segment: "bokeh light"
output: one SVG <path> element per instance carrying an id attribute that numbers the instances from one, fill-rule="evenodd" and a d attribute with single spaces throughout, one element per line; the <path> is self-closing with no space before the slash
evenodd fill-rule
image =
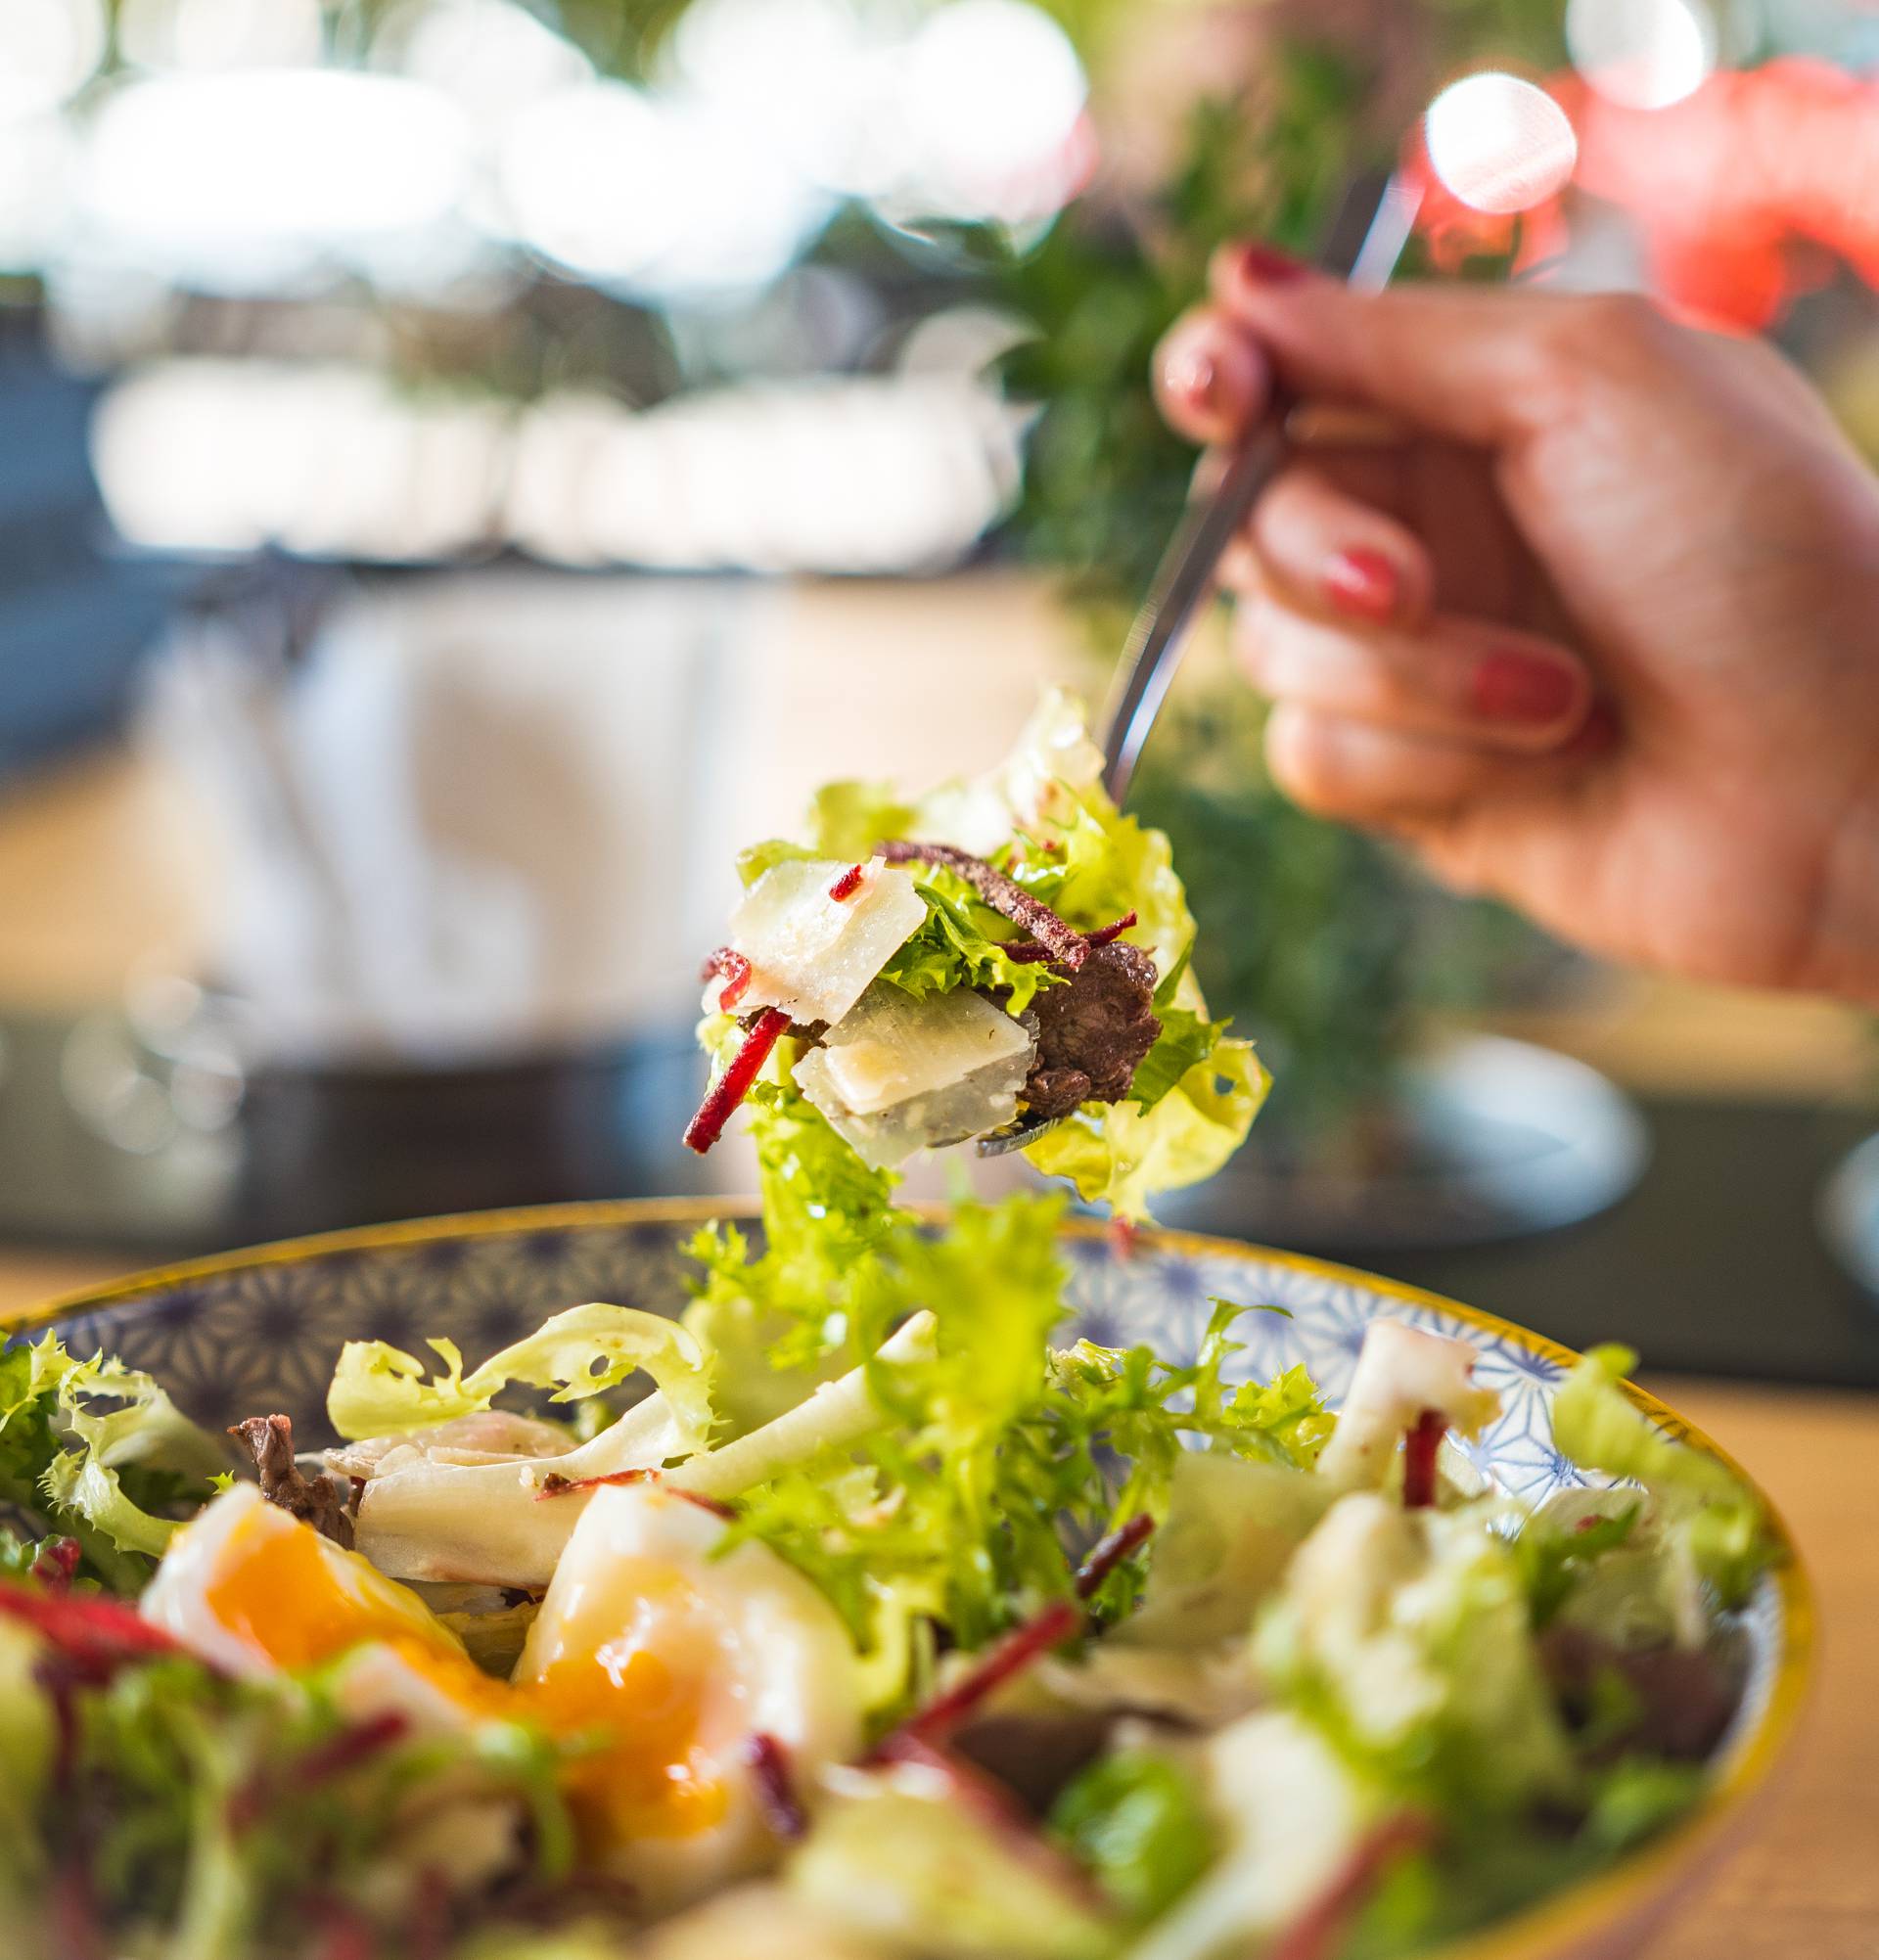
<path id="1" fill-rule="evenodd" d="M 893 574 L 955 564 L 1009 504 L 1018 483 L 1020 420 L 978 376 L 930 366 L 876 377 L 826 376 L 717 387 L 641 411 L 595 391 L 555 390 L 530 403 L 406 394 L 370 369 L 332 363 L 191 358 L 158 361 L 112 384 L 93 422 L 91 456 L 108 511 L 120 535 L 145 548 L 200 554 L 246 552 L 270 544 L 311 557 L 424 563 L 511 543 L 556 565 Z"/>
<path id="2" fill-rule="evenodd" d="M 121 0 L 117 25 L 118 47 L 126 62 L 150 69 L 208 72 L 312 65 L 321 58 L 323 25 L 319 0 Z"/>
<path id="3" fill-rule="evenodd" d="M 418 230 L 447 217 L 463 194 L 469 162 L 468 130 L 460 112 L 436 92 L 398 78 L 334 70 L 288 69 L 222 74 L 172 74 L 132 82 L 107 99 L 90 133 L 84 213 L 100 235 L 132 260 L 217 291 L 253 291 L 302 274 L 321 255 L 355 240 Z"/>
<path id="4" fill-rule="evenodd" d="M 909 179 L 902 198 L 938 215 L 1023 221 L 1054 212 L 1074 192 L 1078 161 L 1075 142 L 1087 95 L 1086 79 L 1075 49 L 1057 23 L 1023 0 L 959 0 L 930 16 L 908 48 L 903 104 L 909 153 Z"/>
<path id="5" fill-rule="evenodd" d="M 517 237 L 565 269 L 595 281 L 664 295 L 734 291 L 767 283 L 785 269 L 827 216 L 833 202 L 787 169 L 750 127 L 703 103 L 663 99 L 617 81 L 598 81 L 541 99 L 514 117 L 502 140 L 497 165 L 501 193 Z"/>
<path id="6" fill-rule="evenodd" d="M 1596 92 L 1623 107 L 1641 110 L 1663 109 L 1694 93 L 1716 67 L 1718 44 L 1716 23 L 1703 0 L 1569 0 L 1564 21 L 1568 47 L 1576 68 Z"/>
<path id="7" fill-rule="evenodd" d="M 77 144 L 67 122 L 54 113 L 0 119 L 0 271 L 27 271 L 40 264 L 57 245 L 68 222 L 77 162 Z"/>
<path id="8" fill-rule="evenodd" d="M 48 111 L 67 101 L 91 77 L 102 60 L 107 46 L 107 28 L 102 0 L 5 0 L 0 6 L 0 122 Z"/>
<path id="9" fill-rule="evenodd" d="M 1444 90 L 1427 110 L 1424 132 L 1430 164 L 1444 187 L 1462 203 L 1479 211 L 1507 216 L 1533 208 L 1557 196 L 1571 178 L 1577 160 L 1577 140 L 1567 115 L 1543 90 L 1511 74 L 1487 70 L 1466 77 Z"/>
<path id="10" fill-rule="evenodd" d="M 591 64 L 577 48 L 515 0 L 409 0 L 389 14 L 372 41 L 373 66 L 397 71 L 445 94 L 480 121 L 499 118 L 539 98 L 592 79 Z"/>

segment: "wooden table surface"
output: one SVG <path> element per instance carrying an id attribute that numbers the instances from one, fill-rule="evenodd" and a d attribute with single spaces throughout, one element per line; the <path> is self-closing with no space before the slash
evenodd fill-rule
<path id="1" fill-rule="evenodd" d="M 1818 1687 L 1784 1785 L 1764 1810 L 1755 1831 L 1704 1893 L 1648 1949 L 1653 1960 L 1879 1960 L 1879 1795 L 1874 1791 L 1879 1743 L 1879 1539 L 1872 1523 L 1873 1494 L 1879 1491 L 1879 1399 L 1811 1392 L 1770 1392 L 1656 1377 L 1649 1386 L 1728 1449 L 1758 1477 L 1786 1516 L 1815 1582 L 1824 1631 Z M 0 1318 L 63 1292 L 113 1277 L 118 1268 L 99 1259 L 0 1250 Z"/>

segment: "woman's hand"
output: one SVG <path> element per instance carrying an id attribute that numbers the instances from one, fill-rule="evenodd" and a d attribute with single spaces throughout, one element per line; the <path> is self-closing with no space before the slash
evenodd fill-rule
<path id="1" fill-rule="evenodd" d="M 1719 980 L 1819 988 L 1879 1001 L 1879 487 L 1808 387 L 1768 347 L 1680 330 L 1640 299 L 1431 287 L 1361 296 L 1254 245 L 1217 254 L 1211 304 L 1176 325 L 1158 357 L 1158 389 L 1173 424 L 1206 442 L 1227 442 L 1262 410 L 1272 377 L 1305 400 L 1369 411 L 1367 437 L 1309 448 L 1267 491 L 1223 571 L 1240 595 L 1238 649 L 1255 685 L 1273 699 L 1267 756 L 1278 783 L 1308 809 L 1399 835 L 1448 883 L 1503 895 L 1562 935 L 1598 951 Z"/>

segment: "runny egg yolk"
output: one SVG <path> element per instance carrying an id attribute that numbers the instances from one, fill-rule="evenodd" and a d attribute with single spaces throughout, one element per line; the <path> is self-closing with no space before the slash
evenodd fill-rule
<path id="1" fill-rule="evenodd" d="M 710 1609 L 685 1577 L 661 1561 L 626 1558 L 614 1563 L 605 1588 L 596 1588 L 565 1618 L 551 1646 L 533 1657 L 535 1674 L 517 1689 L 521 1700 L 554 1734 L 594 1738 L 594 1750 L 571 1764 L 566 1785 L 587 1838 L 600 1845 L 649 1838 L 685 1838 L 710 1829 L 724 1819 L 729 1800 L 702 1738 L 710 1701 L 726 1697 L 719 1641 Z M 620 1601 L 631 1601 L 622 1621 Z"/>
<path id="2" fill-rule="evenodd" d="M 573 1586 L 513 1684 L 485 1675 L 416 1595 L 285 1514 L 257 1503 L 199 1548 L 192 1613 L 266 1664 L 295 1672 L 323 1667 L 357 1650 L 388 1650 L 407 1670 L 470 1719 L 522 1720 L 570 1745 L 561 1779 L 591 1854 L 635 1842 L 697 1839 L 727 1821 L 735 1800 L 725 1779 L 742 1737 L 747 1695 L 726 1646 L 726 1626 L 710 1596 L 670 1558 L 633 1553 L 613 1555 L 593 1577 Z M 175 1552 L 189 1552 L 186 1532 Z"/>
<path id="3" fill-rule="evenodd" d="M 317 1665 L 366 1641 L 380 1640 L 441 1658 L 459 1660 L 476 1672 L 448 1633 L 417 1599 L 353 1554 L 330 1546 L 305 1524 L 280 1529 L 280 1516 L 258 1507 L 233 1526 L 204 1590 L 204 1605 L 220 1625 L 285 1669 L 301 1669 Z"/>

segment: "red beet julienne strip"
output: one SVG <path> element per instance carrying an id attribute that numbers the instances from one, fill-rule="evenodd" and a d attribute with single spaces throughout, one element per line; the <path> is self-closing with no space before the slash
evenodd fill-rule
<path id="1" fill-rule="evenodd" d="M 764 1009 L 718 1080 L 712 1085 L 683 1135 L 685 1146 L 703 1156 L 718 1141 L 729 1118 L 746 1096 L 779 1037 L 790 1025 L 790 1017 L 779 1008 Z"/>
<path id="2" fill-rule="evenodd" d="M 1074 969 L 1080 966 L 1088 953 L 1087 939 L 1046 905 L 983 859 L 949 845 L 909 841 L 891 841 L 878 845 L 878 853 L 892 863 L 924 862 L 947 868 L 966 881 L 989 907 L 1028 931 L 1051 958 Z"/>
<path id="3" fill-rule="evenodd" d="M 660 1472 L 653 1468 L 632 1469 L 576 1480 L 550 1471 L 535 1493 L 536 1502 L 610 1485 L 623 1485 L 659 1480 Z"/>
<path id="4" fill-rule="evenodd" d="M 1443 1414 L 1433 1409 L 1425 1409 L 1406 1432 L 1404 1442 L 1403 1505 L 1408 1509 L 1430 1508 L 1436 1503 L 1438 1453 L 1447 1426 Z"/>
<path id="5" fill-rule="evenodd" d="M 727 946 L 718 948 L 708 957 L 701 970 L 701 982 L 721 977 L 725 982 L 719 993 L 717 1005 L 720 1012 L 729 1012 L 743 996 L 752 980 L 752 968 L 749 959 L 736 949 Z"/>
<path id="6" fill-rule="evenodd" d="M 364 1763 L 406 1738 L 411 1726 L 408 1717 L 396 1710 L 388 1710 L 347 1727 L 302 1753 L 294 1767 L 293 1778 L 297 1787 L 305 1788 L 328 1782 Z"/>
<path id="7" fill-rule="evenodd" d="M 745 1759 L 751 1769 L 761 1815 L 773 1835 L 786 1843 L 801 1839 L 808 1829 L 808 1818 L 796 1791 L 792 1769 L 785 1747 L 772 1735 L 759 1732 L 752 1734 L 745 1747 Z"/>
<path id="8" fill-rule="evenodd" d="M 864 866 L 857 862 L 838 877 L 829 889 L 828 896 L 834 901 L 844 902 L 849 899 L 859 890 L 864 875 Z"/>
<path id="9" fill-rule="evenodd" d="M 867 1762 L 893 1759 L 896 1747 L 910 1741 L 929 1747 L 940 1745 L 996 1689 L 1081 1628 L 1083 1616 L 1070 1600 L 1053 1602 L 987 1651 L 964 1676 L 882 1739 L 863 1760 Z"/>
<path id="10" fill-rule="evenodd" d="M 659 1482 L 663 1474 L 657 1468 L 637 1468 L 573 1481 L 551 1472 L 544 1479 L 534 1497 L 537 1502 L 607 1486 Z M 731 1504 L 681 1488 L 671 1487 L 665 1493 L 671 1497 L 689 1503 L 726 1521 L 734 1520 L 738 1514 Z"/>
<path id="11" fill-rule="evenodd" d="M 727 1522 L 735 1521 L 738 1515 L 736 1508 L 731 1503 L 679 1487 L 669 1488 L 669 1495 Z"/>
<path id="12" fill-rule="evenodd" d="M 1055 957 L 1047 946 L 1034 939 L 1028 941 L 1001 941 L 1001 949 L 1016 963 L 1038 963 Z M 1137 914 L 1132 910 L 1120 919 L 1083 936 L 1085 946 L 1091 948 L 1111 943 L 1124 932 L 1138 923 Z"/>
<path id="13" fill-rule="evenodd" d="M 337 1896 L 321 1898 L 312 1909 L 319 1933 L 313 1950 L 316 1960 L 379 1960 L 382 1949 L 374 1925 L 359 1909 Z"/>
<path id="14" fill-rule="evenodd" d="M 142 1618 L 132 1607 L 112 1599 L 65 1593 L 40 1593 L 12 1581 L 0 1581 L 0 1615 L 25 1623 L 46 1638 L 61 1654 L 75 1662 L 108 1671 L 133 1662 L 178 1653 L 177 1643 L 164 1631 Z"/>
<path id="15" fill-rule="evenodd" d="M 82 1560 L 82 1549 L 74 1538 L 69 1536 L 47 1540 L 37 1555 L 30 1570 L 32 1577 L 53 1592 L 63 1592 L 69 1589 Z"/>
<path id="16" fill-rule="evenodd" d="M 109 1960 L 110 1949 L 91 1878 L 88 1858 L 70 1855 L 54 1870 L 47 1887 L 46 1915 L 61 1960 Z"/>
<path id="17" fill-rule="evenodd" d="M 1429 1819 L 1417 1812 L 1398 1812 L 1380 1821 L 1353 1846 L 1345 1863 L 1269 1948 L 1266 1960 L 1326 1960 L 1392 1862 L 1426 1846 L 1433 1841 L 1434 1829 Z"/>
<path id="18" fill-rule="evenodd" d="M 1077 1572 L 1074 1582 L 1077 1598 L 1085 1601 L 1090 1600 L 1121 1563 L 1140 1548 L 1155 1528 L 1155 1519 L 1142 1512 L 1098 1541 Z"/>

